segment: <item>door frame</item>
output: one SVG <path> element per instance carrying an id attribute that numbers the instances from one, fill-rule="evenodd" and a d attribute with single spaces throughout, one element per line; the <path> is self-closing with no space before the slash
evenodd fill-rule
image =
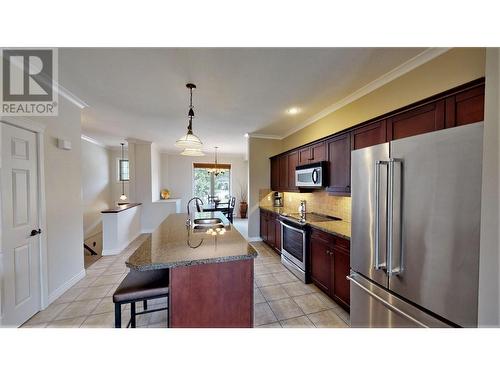
<path id="1" fill-rule="evenodd" d="M 0 122 L 5 124 L 35 133 L 36 138 L 37 160 L 37 179 L 38 197 L 38 220 L 39 226 L 42 230 L 41 235 L 37 237 L 39 241 L 40 273 L 40 289 L 41 287 L 40 311 L 48 307 L 49 303 L 48 282 L 47 230 L 46 223 L 46 204 L 45 185 L 44 156 L 44 142 L 46 125 L 36 122 L 24 117 L 0 117 Z M 3 260 L 0 256 L 0 270 L 3 270 Z M 0 242 L 2 238 L 2 225 L 0 225 Z M 3 313 L 0 317 L 0 326 L 2 325 Z M 0 153 L 0 169 L 2 165 L 1 152 Z M 1 308 L 2 301 L 0 301 Z"/>

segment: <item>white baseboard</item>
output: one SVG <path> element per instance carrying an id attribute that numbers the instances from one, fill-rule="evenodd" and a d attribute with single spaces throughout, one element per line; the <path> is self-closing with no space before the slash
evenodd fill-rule
<path id="1" fill-rule="evenodd" d="M 261 239 L 263 238 L 256 236 L 258 237 L 249 237 L 247 241 L 250 242 L 264 241 Z"/>
<path id="2" fill-rule="evenodd" d="M 85 269 L 82 269 L 81 271 L 54 291 L 53 292 L 49 294 L 48 303 L 49 306 L 52 303 L 78 282 L 85 277 L 86 273 Z"/>

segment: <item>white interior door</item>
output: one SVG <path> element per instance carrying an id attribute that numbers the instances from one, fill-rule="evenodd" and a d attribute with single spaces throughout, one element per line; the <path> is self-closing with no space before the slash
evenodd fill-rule
<path id="1" fill-rule="evenodd" d="M 1 176 L 2 226 L 2 244 L 0 256 L 3 265 L 2 296 L 2 305 L 3 309 L 2 326 L 19 326 L 40 310 L 40 245 L 38 207 L 38 189 L 36 135 L 32 132 L 2 123 L 1 127 L 2 151 Z"/>

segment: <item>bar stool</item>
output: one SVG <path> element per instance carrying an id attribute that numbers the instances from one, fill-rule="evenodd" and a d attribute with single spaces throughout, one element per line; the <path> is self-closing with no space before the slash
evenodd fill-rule
<path id="1" fill-rule="evenodd" d="M 167 310 L 169 308 L 162 308 L 147 310 L 147 301 L 159 298 L 168 297 L 169 293 L 169 270 L 162 270 L 140 271 L 131 270 L 115 291 L 113 295 L 113 301 L 115 305 L 115 328 L 121 328 L 121 305 L 131 303 L 131 317 L 127 327 L 136 328 L 136 316 L 138 315 Z M 136 312 L 136 302 L 143 302 L 144 311 L 140 312 Z"/>

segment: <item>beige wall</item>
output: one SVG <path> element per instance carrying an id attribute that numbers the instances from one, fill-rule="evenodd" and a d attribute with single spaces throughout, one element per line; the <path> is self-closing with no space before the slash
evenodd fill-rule
<path id="1" fill-rule="evenodd" d="M 297 132 L 283 139 L 281 151 L 285 151 L 303 144 L 329 135 L 394 110 L 481 77 L 485 76 L 485 48 L 455 48 L 424 64 L 355 101 L 343 107 Z"/>
<path id="2" fill-rule="evenodd" d="M 59 105 L 59 115 L 55 117 L 47 117 L 31 118 L 35 121 L 46 125 L 44 154 L 45 176 L 47 250 L 48 284 L 49 300 L 77 276 L 84 271 L 83 254 L 83 230 L 81 136 L 81 109 L 60 98 Z M 57 147 L 57 138 L 69 140 L 72 144 L 72 150 L 62 150 Z"/>
<path id="3" fill-rule="evenodd" d="M 248 232 L 248 237 L 252 239 L 260 236 L 259 215 L 259 201 L 260 203 L 259 191 L 270 187 L 270 164 L 269 157 L 280 152 L 281 148 L 281 141 L 272 139 L 248 138 L 248 179 L 249 183 Z"/>
<path id="4" fill-rule="evenodd" d="M 499 218 L 500 204 L 500 169 L 500 134 L 499 130 L 500 118 L 500 51 L 497 47 L 487 49 L 486 70 L 485 115 L 483 154 L 483 179 L 482 196 L 480 254 L 479 289 L 478 320 L 481 327 L 500 326 L 500 278 L 499 274 L 500 264 L 499 244 L 500 222 Z"/>
<path id="5" fill-rule="evenodd" d="M 178 155 L 166 154 L 162 154 L 161 159 L 161 177 L 162 184 L 161 189 L 165 188 L 169 190 L 171 194 L 171 198 L 181 198 L 181 212 L 186 212 L 186 205 L 189 199 L 193 197 L 193 178 L 192 174 L 193 168 L 193 163 L 213 163 L 214 159 L 214 155 L 208 155 L 201 157 L 193 157 Z M 236 197 L 235 216 L 239 215 L 240 189 L 247 189 L 248 183 L 248 162 L 244 160 L 243 155 L 232 155 L 222 154 L 218 156 L 218 162 L 225 164 L 231 164 L 231 194 Z M 200 197 L 204 200 L 206 198 Z"/>
<path id="6" fill-rule="evenodd" d="M 112 205 L 112 199 L 111 158 L 110 151 L 104 147 L 95 144 L 85 140 L 81 140 L 82 180 L 83 219 L 84 240 L 94 236 L 102 231 L 102 224 L 101 211 L 108 208 Z"/>

